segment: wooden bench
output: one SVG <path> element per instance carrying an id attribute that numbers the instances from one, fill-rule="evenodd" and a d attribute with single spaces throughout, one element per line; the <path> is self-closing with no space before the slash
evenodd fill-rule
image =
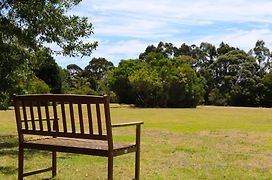
<path id="1" fill-rule="evenodd" d="M 135 152 L 135 179 L 139 179 L 140 175 L 140 130 L 142 122 L 136 122 L 117 124 L 111 124 L 109 101 L 107 96 L 72 95 L 54 95 L 49 94 L 45 95 L 29 95 L 15 96 L 14 101 L 15 111 L 19 141 L 18 179 L 28 176 L 48 171 L 52 171 L 52 177 L 56 176 L 56 168 L 57 164 L 56 157 L 56 152 L 64 152 L 91 155 L 100 156 L 108 157 L 108 179 L 113 179 L 113 157 L 128 153 Z M 24 173 L 23 169 L 24 165 L 24 148 L 52 151 L 52 167 L 31 172 Z M 112 127 L 136 126 L 136 142 L 132 144 L 117 143 L 113 142 L 112 133 Z M 31 136 L 26 140 L 25 136 Z M 38 138 L 30 139 L 34 137 Z"/>

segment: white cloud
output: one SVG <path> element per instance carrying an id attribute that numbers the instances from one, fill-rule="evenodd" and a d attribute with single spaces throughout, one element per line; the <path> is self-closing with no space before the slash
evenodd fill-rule
<path id="1" fill-rule="evenodd" d="M 98 50 L 93 53 L 93 57 L 103 57 L 111 61 L 116 65 L 118 65 L 118 62 L 122 59 L 133 59 L 138 58 L 139 54 L 144 51 L 147 46 L 148 45 L 153 43 L 148 43 L 143 41 L 135 40 L 130 40 L 126 41 L 122 40 L 121 41 L 113 42 L 102 42 L 100 43 L 104 43 L 99 47 L 96 49 Z"/>
<path id="2" fill-rule="evenodd" d="M 166 1 L 158 0 L 134 0 L 129 1 L 125 0 L 110 0 L 90 1 L 84 0 L 82 5 L 86 8 L 85 14 L 81 11 L 81 15 L 91 16 L 99 13 L 100 19 L 102 14 L 107 18 L 108 15 L 114 15 L 122 19 L 124 17 L 133 17 L 132 21 L 136 19 L 146 19 L 160 21 L 170 21 L 180 23 L 190 23 L 205 21 L 203 22 L 222 21 L 248 21 L 271 22 L 272 16 L 271 8 L 272 6 L 272 1 L 268 0 L 260 0 L 256 1 L 250 0 L 204 0 L 185 1 L 183 0 L 170 0 Z"/>
<path id="3" fill-rule="evenodd" d="M 76 64 L 82 68 L 86 67 L 90 60 L 94 57 L 103 57 L 110 61 L 114 63 L 115 66 L 117 66 L 120 60 L 123 59 L 134 59 L 138 58 L 139 54 L 144 51 L 146 47 L 150 44 L 154 44 L 156 42 L 145 43 L 147 42 L 136 40 L 131 40 L 125 41 L 123 40 L 115 42 L 97 40 L 101 43 L 101 46 L 98 46 L 97 50 L 93 53 L 91 57 L 76 58 L 72 58 L 60 56 L 54 56 L 62 67 L 65 67 L 70 64 Z"/>
<path id="4" fill-rule="evenodd" d="M 147 45 L 152 44 L 156 44 L 160 41 L 171 42 L 177 46 L 184 42 L 189 44 L 193 43 L 197 44 L 201 42 L 206 41 L 217 45 L 223 41 L 237 47 L 247 50 L 254 47 L 255 42 L 259 39 L 265 40 L 268 46 L 272 47 L 272 0 L 266 0 L 194 0 L 192 1 L 184 0 L 98 0 L 83 0 L 80 4 L 73 9 L 68 13 L 83 16 L 87 16 L 94 25 L 94 34 L 91 38 L 99 39 L 99 45 L 96 51 L 94 51 L 93 57 L 101 56 L 113 61 L 116 66 L 120 59 L 137 58 L 140 52 L 143 52 Z M 84 67 L 88 62 L 90 58 L 88 60 L 79 60 Z M 65 61 L 59 60 L 63 63 Z"/>
<path id="5" fill-rule="evenodd" d="M 271 40 L 272 38 L 272 30 L 268 29 L 253 29 L 251 30 L 233 30 L 228 33 L 222 34 L 213 35 L 209 35 L 200 39 L 196 40 L 195 44 L 198 44 L 202 42 L 209 42 L 214 44 L 218 46 L 222 41 L 231 45 L 247 51 L 253 48 L 254 47 L 257 40 L 263 40 L 266 41 L 267 45 L 268 47 L 272 48 L 272 44 L 271 41 L 267 41 L 265 40 Z"/>

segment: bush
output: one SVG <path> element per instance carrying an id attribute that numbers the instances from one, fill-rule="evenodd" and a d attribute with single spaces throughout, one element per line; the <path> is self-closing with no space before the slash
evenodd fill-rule
<path id="1" fill-rule="evenodd" d="M 22 92 L 20 93 L 25 94 L 45 94 L 50 93 L 50 89 L 48 85 L 43 81 L 34 76 L 30 81 L 22 82 L 20 83 L 19 87 L 20 87 Z"/>

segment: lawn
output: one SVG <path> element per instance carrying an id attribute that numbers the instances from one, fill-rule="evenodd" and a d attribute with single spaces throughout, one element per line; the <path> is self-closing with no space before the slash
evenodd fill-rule
<path id="1" fill-rule="evenodd" d="M 255 108 L 199 106 L 195 109 L 185 109 L 135 108 L 127 106 L 111 105 L 112 122 L 145 121 L 142 129 L 141 166 L 141 179 L 210 179 L 272 179 L 272 109 L 264 108 Z M 107 165 L 107 159 L 102 157 L 97 157 L 62 153 L 58 153 L 58 175 L 56 179 L 106 179 Z M 7 111 L 0 111 L 0 179 L 17 179 L 17 141 L 15 120 L 13 110 Z M 114 175 L 115 179 L 128 179 L 134 175 L 134 154 L 128 154 L 114 158 Z M 50 166 L 50 154 L 46 152 L 32 151 L 27 151 L 25 167 L 26 171 L 37 169 Z M 116 140 L 129 142 L 134 140 L 134 129 L 127 127 L 113 131 Z M 50 177 L 50 173 L 45 173 L 27 178 L 25 179 L 41 179 Z"/>

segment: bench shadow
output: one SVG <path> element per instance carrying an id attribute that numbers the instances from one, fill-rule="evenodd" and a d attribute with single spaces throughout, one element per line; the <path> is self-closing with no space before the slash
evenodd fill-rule
<path id="1" fill-rule="evenodd" d="M 3 135 L 5 136 L 0 136 L 0 157 L 3 156 L 9 156 L 13 158 L 17 158 L 18 156 L 18 136 L 16 135 Z M 25 159 L 27 159 L 31 158 L 36 154 L 37 154 L 45 156 L 48 156 L 52 153 L 49 151 L 43 151 L 39 150 L 25 149 Z"/>
<path id="2" fill-rule="evenodd" d="M 6 158 L 5 157 L 10 157 L 16 161 L 17 161 L 18 155 L 18 136 L 16 135 L 3 135 L 1 136 L 0 137 L 0 157 Z M 48 157 L 50 160 L 51 156 L 51 152 L 49 151 L 35 150 L 29 149 L 25 149 L 24 158 L 26 159 L 24 160 L 31 159 L 36 155 Z M 1 161 L 0 164 L 0 174 L 9 175 L 13 175 L 17 173 L 18 169 L 18 167 L 12 166 L 8 166 L 10 165 L 5 166 L 1 165 Z M 66 159 L 71 158 L 71 154 L 67 154 L 65 153 L 58 157 L 58 159 Z M 42 180 L 55 180 L 55 178 L 45 178 Z"/>
<path id="3" fill-rule="evenodd" d="M 18 140 L 17 136 L 13 135 L 3 135 L 5 136 L 0 136 L 0 156 L 15 156 L 13 157 L 17 156 L 17 152 Z"/>
<path id="4" fill-rule="evenodd" d="M 13 166 L 0 166 L 0 173 L 7 175 L 12 175 L 16 173 L 17 173 L 17 167 Z"/>

